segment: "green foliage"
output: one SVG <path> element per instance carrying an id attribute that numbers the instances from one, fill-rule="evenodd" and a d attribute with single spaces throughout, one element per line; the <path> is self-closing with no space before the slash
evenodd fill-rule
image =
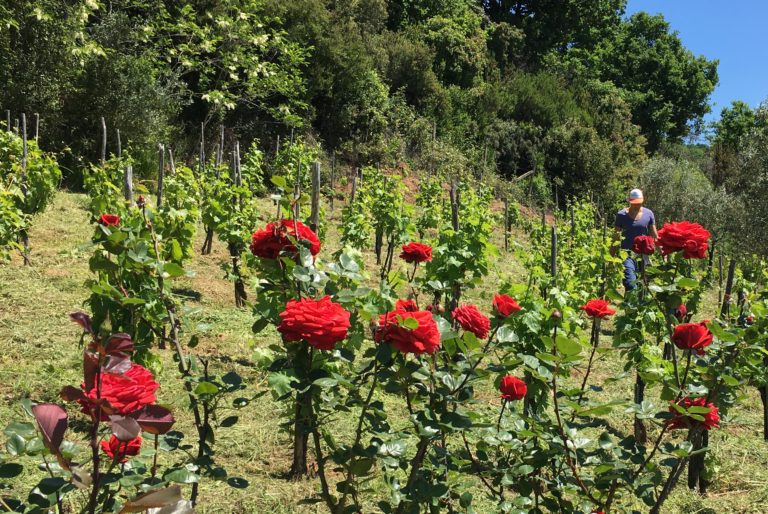
<path id="1" fill-rule="evenodd" d="M 649 201 L 649 205 L 656 215 L 658 227 L 664 222 L 686 220 L 698 222 L 708 228 L 717 240 L 734 240 L 738 220 L 741 215 L 739 200 L 722 189 L 715 189 L 700 169 L 688 160 L 676 160 L 665 157 L 653 157 L 645 163 L 637 178 L 637 185 L 642 188 Z"/>
<path id="2" fill-rule="evenodd" d="M 23 164 L 23 140 L 13 132 L 1 131 L 0 139 L 0 261 L 9 260 L 11 250 L 21 248 L 18 243 L 23 233 L 27 230 L 33 216 L 44 211 L 51 202 L 61 180 L 61 172 L 55 158 L 51 155 L 40 150 L 35 140 L 27 141 L 26 169 Z"/>
<path id="3" fill-rule="evenodd" d="M 22 138 L 11 132 L 2 131 L 0 135 L 0 184 L 4 190 L 20 190 L 23 194 L 16 196 L 16 207 L 28 216 L 44 211 L 53 198 L 61 179 L 61 172 L 54 157 L 50 154 L 40 150 L 35 140 L 28 140 L 27 145 L 27 153 L 26 172 L 22 168 L 23 148 Z"/>

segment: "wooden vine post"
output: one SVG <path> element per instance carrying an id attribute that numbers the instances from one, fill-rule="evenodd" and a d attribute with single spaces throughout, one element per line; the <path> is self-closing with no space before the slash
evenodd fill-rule
<path id="1" fill-rule="evenodd" d="M 117 150 L 117 157 L 120 159 L 122 155 L 122 151 L 121 138 L 120 129 L 116 130 Z"/>
<path id="2" fill-rule="evenodd" d="M 505 251 L 509 251 L 509 199 L 505 195 L 504 202 L 504 243 Z"/>
<path id="3" fill-rule="evenodd" d="M 12 132 L 11 116 L 11 112 L 10 110 L 6 110 L 6 131 L 8 132 Z"/>
<path id="4" fill-rule="evenodd" d="M 163 186 L 164 177 L 165 157 L 165 148 L 163 144 L 158 144 L 159 165 L 157 183 L 157 195 L 156 206 L 159 212 L 162 206 Z"/>
<path id="5" fill-rule="evenodd" d="M 133 169 L 131 165 L 127 165 L 125 169 L 124 176 L 124 181 L 123 186 L 124 198 L 130 207 L 133 203 Z"/>
<path id="6" fill-rule="evenodd" d="M 100 118 L 101 124 L 101 142 L 100 161 L 102 166 L 105 164 L 106 160 L 107 136 L 107 131 L 105 119 L 103 116 Z"/>
<path id="7" fill-rule="evenodd" d="M 460 228 L 460 191 L 458 181 L 455 177 L 451 182 L 449 192 L 449 197 L 451 209 L 451 215 L 452 227 L 455 232 L 458 232 Z M 452 296 L 449 308 L 447 310 L 451 312 L 458 307 L 462 291 L 460 283 L 458 281 L 452 285 Z"/>
<path id="8" fill-rule="evenodd" d="M 39 137 L 40 116 L 39 113 L 34 113 L 35 121 L 35 125 L 34 138 L 37 143 L 39 139 Z"/>
<path id="9" fill-rule="evenodd" d="M 319 162 L 316 161 L 312 163 L 311 170 L 311 183 L 312 187 L 311 196 L 311 204 L 310 227 L 314 232 L 317 232 L 319 227 L 320 201 L 321 178 L 320 175 L 321 168 Z"/>
<path id="10" fill-rule="evenodd" d="M 336 156 L 335 151 L 333 151 L 331 157 L 330 183 L 329 185 L 330 189 L 330 209 L 332 213 L 334 209 L 335 191 L 335 174 Z"/>
<path id="11" fill-rule="evenodd" d="M 25 203 L 26 204 L 28 193 L 28 179 L 27 175 L 28 155 L 26 114 L 22 113 L 21 129 L 22 135 L 22 177 L 21 188 Z M 30 253 L 30 245 L 28 232 L 25 226 L 25 228 L 21 230 L 20 235 L 23 245 L 23 261 L 25 266 L 31 266 Z"/>
<path id="12" fill-rule="evenodd" d="M 240 308 L 246 305 L 247 296 L 244 283 L 241 272 L 239 260 L 243 247 L 242 243 L 229 241 L 228 246 L 232 264 L 232 273 L 235 278 L 234 285 L 234 294 L 236 307 Z M 233 181 L 236 189 L 236 193 L 233 198 L 233 207 L 237 209 L 242 209 L 242 194 L 241 190 L 242 182 L 241 163 L 239 141 L 236 140 L 233 153 Z"/>
<path id="13" fill-rule="evenodd" d="M 352 181 L 350 199 L 349 203 L 350 205 L 354 203 L 356 195 L 358 184 L 358 178 L 356 173 L 352 176 Z"/>

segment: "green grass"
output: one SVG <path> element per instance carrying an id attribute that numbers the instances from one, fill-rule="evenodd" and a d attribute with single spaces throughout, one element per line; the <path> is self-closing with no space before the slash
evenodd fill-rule
<path id="1" fill-rule="evenodd" d="M 78 328 L 68 320 L 68 313 L 82 308 L 88 293 L 83 284 L 89 276 L 87 260 L 91 250 L 82 247 L 92 235 L 82 195 L 59 193 L 52 207 L 36 219 L 31 235 L 33 267 L 23 267 L 19 260 L 0 267 L 0 426 L 25 417 L 18 401 L 28 397 L 36 401 L 58 401 L 57 394 L 62 386 L 81 382 L 81 352 Z M 224 481 L 202 480 L 199 513 L 302 513 L 325 512 L 323 505 L 298 505 L 301 500 L 313 495 L 318 487 L 316 481 L 290 482 L 280 478 L 290 465 L 290 446 L 286 434 L 279 432 L 280 409 L 267 393 L 237 412 L 239 423 L 216 431 L 216 460 L 227 469 L 229 476 L 248 480 L 245 488 L 232 488 Z M 742 405 L 734 410 L 722 429 L 710 433 L 711 454 L 718 472 L 707 497 L 701 498 L 680 485 L 666 506 L 665 512 L 694 513 L 768 513 L 768 443 L 762 442 L 760 401 L 756 391 L 748 391 Z M 221 263 L 229 260 L 224 246 L 216 240 L 212 256 L 196 256 L 188 267 L 197 274 L 179 285 L 200 295 L 186 304 L 192 310 L 184 317 L 187 327 L 202 322 L 212 325 L 195 352 L 210 359 L 212 369 L 219 374 L 233 369 L 245 378 L 248 390 L 242 396 L 252 396 L 267 390 L 266 376 L 251 363 L 253 348 L 279 341 L 274 330 L 254 336 L 251 331 L 253 316 L 248 309 L 234 309 L 232 285 L 224 279 Z M 160 352 L 166 366 L 160 377 L 159 402 L 172 407 L 178 419 L 178 429 L 191 436 L 193 429 L 184 394 L 169 352 Z M 471 290 L 466 297 L 488 312 L 496 285 L 507 279 L 522 280 L 522 266 L 502 250 L 494 262 L 483 289 Z M 596 384 L 621 372 L 622 358 L 611 349 L 601 356 L 593 376 Z M 24 461 L 27 473 L 2 494 L 24 497 L 40 477 L 32 460 Z M 605 388 L 598 399 L 630 399 L 633 380 L 630 376 Z M 408 422 L 397 399 L 386 399 L 393 424 L 406 427 Z M 608 419 L 616 429 L 631 431 L 631 418 L 619 410 Z M 477 396 L 488 408 L 498 405 L 495 391 L 483 390 Z M 333 252 L 338 245 L 338 235 L 332 227 L 326 236 L 324 252 Z M 332 428 L 341 438 L 352 430 L 339 421 Z M 365 255 L 370 275 L 378 275 L 373 255 Z M 328 224 L 333 227 L 339 216 L 338 207 Z M 717 298 L 709 298 L 712 311 Z M 477 490 L 476 498 L 482 502 L 482 494 Z M 266 203 L 264 213 L 273 212 Z M 499 233 L 496 243 L 503 248 Z M 605 347 L 611 347 L 605 333 Z"/>

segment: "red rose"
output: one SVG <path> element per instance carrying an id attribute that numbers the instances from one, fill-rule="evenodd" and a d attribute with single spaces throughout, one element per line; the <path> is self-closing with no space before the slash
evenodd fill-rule
<path id="1" fill-rule="evenodd" d="M 125 441 L 121 441 L 116 437 L 113 434 L 108 441 L 102 440 L 100 444 L 102 450 L 111 460 L 115 460 L 117 457 L 118 462 L 124 463 L 128 460 L 127 457 L 138 455 L 142 443 L 142 439 L 140 436 L 126 442 Z"/>
<path id="2" fill-rule="evenodd" d="M 516 300 L 505 294 L 495 294 L 492 305 L 495 311 L 502 317 L 507 317 L 514 313 L 521 311 L 523 309 Z"/>
<path id="3" fill-rule="evenodd" d="M 688 429 L 698 425 L 708 430 L 719 427 L 718 423 L 720 419 L 717 407 L 712 403 L 706 403 L 706 398 L 702 397 L 693 399 L 686 397 L 676 403 L 687 410 L 693 407 L 705 407 L 710 409 L 707 413 L 691 413 L 704 418 L 704 420 L 700 421 L 688 416 L 682 414 L 671 404 L 669 410 L 674 416 L 666 421 L 671 429 Z"/>
<path id="4" fill-rule="evenodd" d="M 522 399 L 527 394 L 527 387 L 525 382 L 514 376 L 511 375 L 507 375 L 502 378 L 499 387 L 501 393 L 501 397 L 506 400 L 513 401 Z"/>
<path id="5" fill-rule="evenodd" d="M 432 247 L 428 245 L 416 242 L 412 242 L 402 246 L 402 252 L 400 256 L 406 263 L 419 263 L 433 260 L 432 259 Z"/>
<path id="6" fill-rule="evenodd" d="M 419 310 L 417 304 L 413 299 L 401 300 L 400 299 L 396 301 L 395 310 L 404 310 L 410 312 L 414 312 Z"/>
<path id="7" fill-rule="evenodd" d="M 144 207 L 145 203 L 146 203 L 145 199 L 143 195 L 139 195 L 139 196 L 136 203 L 137 203 L 137 206 L 141 208 Z"/>
<path id="8" fill-rule="evenodd" d="M 332 350 L 336 344 L 346 338 L 350 325 L 350 313 L 338 304 L 334 302 L 327 295 L 319 300 L 308 299 L 292 300 L 288 302 L 285 309 L 280 315 L 282 320 L 277 329 L 283 336 L 284 341 L 293 342 L 304 340 L 311 345 L 321 350 Z"/>
<path id="9" fill-rule="evenodd" d="M 376 342 L 386 342 L 391 344 L 401 352 L 407 353 L 424 354 L 422 353 L 434 354 L 440 347 L 440 335 L 437 325 L 429 311 L 419 311 L 411 312 L 403 310 L 396 310 L 379 316 L 378 328 L 375 333 Z M 414 328 L 408 328 L 408 319 L 414 319 L 419 325 Z"/>
<path id="10" fill-rule="evenodd" d="M 102 421 L 108 420 L 108 414 L 128 415 L 147 405 L 154 403 L 156 399 L 154 394 L 159 387 L 159 383 L 155 381 L 151 372 L 139 364 L 132 363 L 130 368 L 122 375 L 118 375 L 105 372 L 101 372 L 101 398 L 109 403 L 102 407 Z M 97 397 L 97 387 L 93 387 L 90 391 L 85 391 L 85 383 L 82 387 L 89 402 L 81 402 L 89 414 L 92 407 L 86 403 L 93 405 Z"/>
<path id="11" fill-rule="evenodd" d="M 298 251 L 292 239 L 298 239 L 302 245 L 307 246 L 312 256 L 319 254 L 321 244 L 316 234 L 308 227 L 298 220 L 283 219 L 279 221 L 267 224 L 265 228 L 258 230 L 253 234 L 250 249 L 255 256 L 267 259 L 277 259 L 282 252 L 295 256 Z"/>
<path id="12" fill-rule="evenodd" d="M 753 315 L 750 315 L 746 317 L 746 324 L 750 325 L 754 324 L 754 321 L 755 319 Z"/>
<path id="13" fill-rule="evenodd" d="M 655 241 L 652 236 L 644 235 L 636 236 L 634 240 L 632 249 L 635 253 L 645 255 L 653 255 L 655 251 Z"/>
<path id="14" fill-rule="evenodd" d="M 688 323 L 677 325 L 673 331 L 672 340 L 679 349 L 696 351 L 700 355 L 705 354 L 704 349 L 712 343 L 713 339 L 713 335 L 709 330 L 704 322 L 700 323 Z"/>
<path id="15" fill-rule="evenodd" d="M 101 214 L 99 220 L 102 225 L 109 226 L 117 227 L 119 225 L 120 219 L 118 215 L 112 214 Z"/>
<path id="16" fill-rule="evenodd" d="M 480 339 L 485 339 L 488 335 L 490 328 L 490 320 L 478 310 L 476 306 L 469 304 L 455 308 L 452 313 L 453 317 L 461 326 L 465 330 L 473 333 Z"/>
<path id="17" fill-rule="evenodd" d="M 676 317 L 679 322 L 682 322 L 685 318 L 687 314 L 687 308 L 685 304 L 681 304 L 675 309 L 674 314 L 675 318 Z"/>
<path id="18" fill-rule="evenodd" d="M 710 237 L 710 233 L 699 224 L 686 221 L 666 223 L 658 233 L 658 241 L 662 249 L 662 254 L 666 255 L 683 250 L 683 257 L 689 259 L 693 258 L 702 259 L 706 257 L 706 252 L 708 248 L 708 241 Z"/>
<path id="19" fill-rule="evenodd" d="M 592 299 L 580 308 L 590 317 L 604 318 L 615 314 L 615 310 L 610 308 L 608 302 L 602 299 Z"/>

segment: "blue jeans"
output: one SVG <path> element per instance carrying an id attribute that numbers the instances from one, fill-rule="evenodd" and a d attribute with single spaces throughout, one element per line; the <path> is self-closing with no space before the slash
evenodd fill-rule
<path id="1" fill-rule="evenodd" d="M 637 278 L 638 264 L 631 255 L 627 256 L 623 262 L 624 270 L 624 277 L 623 284 L 626 291 L 637 289 Z"/>

